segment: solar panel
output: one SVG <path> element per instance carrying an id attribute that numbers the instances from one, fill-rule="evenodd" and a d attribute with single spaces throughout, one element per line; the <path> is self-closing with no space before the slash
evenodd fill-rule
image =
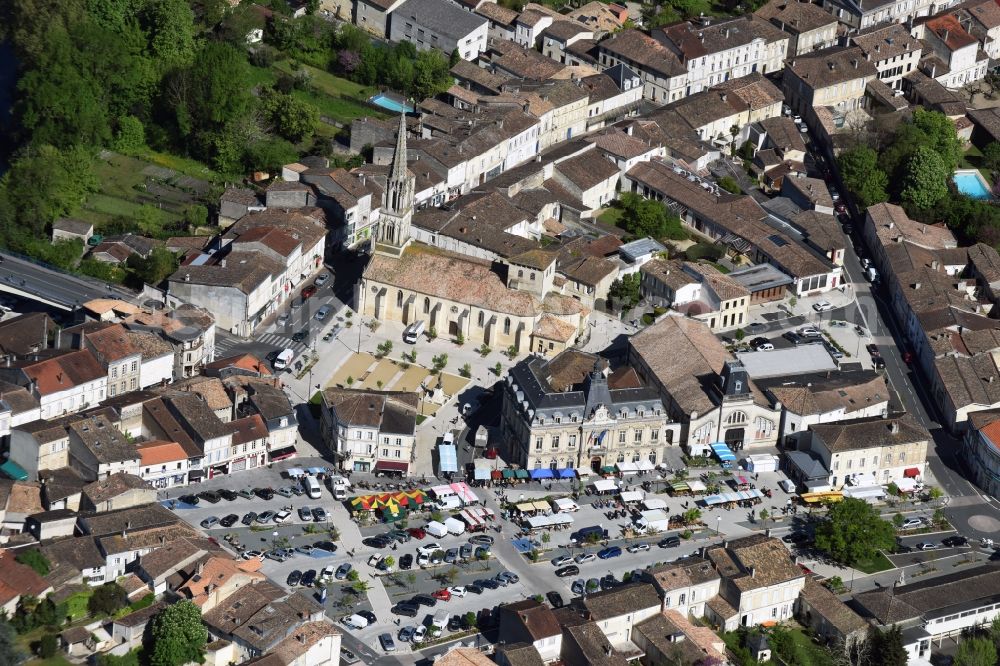
<path id="1" fill-rule="evenodd" d="M 787 240 L 781 236 L 776 234 L 768 236 L 768 240 L 769 240 L 777 246 L 782 247 L 788 244 Z"/>

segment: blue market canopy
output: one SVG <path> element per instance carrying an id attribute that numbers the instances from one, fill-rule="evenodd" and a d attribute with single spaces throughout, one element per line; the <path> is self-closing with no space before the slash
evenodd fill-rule
<path id="1" fill-rule="evenodd" d="M 724 442 L 716 442 L 711 444 L 712 451 L 721 462 L 736 462 L 736 456 Z"/>
<path id="2" fill-rule="evenodd" d="M 457 459 L 457 452 L 454 445 L 441 445 L 438 447 L 439 455 L 439 468 L 441 472 L 458 472 Z"/>
<path id="3" fill-rule="evenodd" d="M 531 479 L 549 479 L 554 478 L 554 470 L 547 468 L 539 468 L 531 471 Z"/>

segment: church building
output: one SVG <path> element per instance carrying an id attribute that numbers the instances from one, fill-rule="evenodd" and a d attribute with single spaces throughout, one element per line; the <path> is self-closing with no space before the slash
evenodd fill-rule
<path id="1" fill-rule="evenodd" d="M 552 356 L 573 345 L 586 329 L 591 311 L 576 299 L 553 290 L 556 267 L 556 255 L 539 247 L 503 262 L 485 260 L 451 252 L 412 241 L 411 233 L 415 179 L 407 164 L 405 117 L 401 117 L 392 166 L 385 188 L 385 200 L 375 237 L 374 252 L 358 286 L 357 310 L 365 316 L 407 324 L 423 320 L 426 331 L 437 335 L 458 338 L 477 346 L 484 343 L 496 349 L 514 348 L 520 353 L 533 352 Z"/>

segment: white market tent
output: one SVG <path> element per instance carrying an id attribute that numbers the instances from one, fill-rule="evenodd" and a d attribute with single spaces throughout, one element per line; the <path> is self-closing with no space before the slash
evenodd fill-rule
<path id="1" fill-rule="evenodd" d="M 843 496 L 847 497 L 864 500 L 870 503 L 884 498 L 886 494 L 885 490 L 880 486 L 851 486 L 843 488 Z"/>
<path id="2" fill-rule="evenodd" d="M 560 512 L 570 512 L 578 510 L 579 508 L 578 504 L 570 498 L 558 498 L 553 500 L 554 508 Z"/>
<path id="3" fill-rule="evenodd" d="M 765 472 L 774 472 L 778 470 L 779 461 L 778 456 L 770 454 L 754 454 L 746 457 L 744 461 L 747 471 L 756 473 Z"/>
<path id="4" fill-rule="evenodd" d="M 641 511 L 640 518 L 635 521 L 637 525 L 648 530 L 659 531 L 663 531 L 669 529 L 669 517 L 665 511 L 660 510 Z"/>
<path id="5" fill-rule="evenodd" d="M 612 492 L 618 489 L 618 486 L 615 480 L 609 479 L 599 479 L 592 484 L 595 491 L 601 493 Z"/>
<path id="6" fill-rule="evenodd" d="M 895 483 L 900 492 L 908 493 L 916 491 L 916 481 L 911 478 L 902 478 L 895 481 Z"/>
<path id="7" fill-rule="evenodd" d="M 643 503 L 643 508 L 648 511 L 667 509 L 667 504 L 664 500 L 656 498 L 646 499 Z"/>
<path id="8" fill-rule="evenodd" d="M 625 491 L 620 493 L 620 497 L 623 503 L 631 503 L 642 502 L 644 498 L 644 493 L 641 491 L 634 490 L 636 491 Z"/>
<path id="9" fill-rule="evenodd" d="M 530 529 L 541 529 L 558 525 L 569 525 L 573 523 L 573 518 L 568 514 L 560 513 L 543 516 L 533 516 L 526 519 L 526 522 Z"/>

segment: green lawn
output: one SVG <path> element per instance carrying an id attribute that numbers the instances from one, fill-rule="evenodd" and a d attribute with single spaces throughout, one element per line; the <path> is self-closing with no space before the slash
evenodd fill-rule
<path id="1" fill-rule="evenodd" d="M 991 172 L 982 166 L 982 153 L 976 146 L 970 145 L 969 149 L 964 152 L 959 165 L 960 168 L 971 169 L 978 169 L 987 182 L 991 182 Z"/>
<path id="2" fill-rule="evenodd" d="M 58 631 L 51 631 L 45 628 L 38 628 L 29 632 L 18 635 L 16 640 L 19 647 L 28 655 L 32 655 L 31 644 L 39 641 L 44 634 L 49 633 L 58 633 Z M 35 657 L 31 657 L 25 662 L 25 666 L 71 666 L 70 662 L 58 653 L 54 656 L 47 659 L 43 659 Z"/>
<path id="3" fill-rule="evenodd" d="M 294 90 L 291 94 L 297 98 L 315 105 L 323 116 L 343 125 L 349 125 L 356 118 L 367 116 L 383 118 L 387 115 L 374 110 L 365 103 L 377 90 L 334 75 L 321 69 L 302 64 L 298 70 L 308 72 L 311 88 L 306 90 Z M 270 69 L 251 67 L 251 78 L 255 85 L 271 86 L 277 79 L 279 74 L 294 75 L 290 59 L 275 63 Z M 336 131 L 321 124 L 316 131 L 321 135 L 332 136 Z"/>
<path id="4" fill-rule="evenodd" d="M 731 272 L 729 268 L 721 264 L 714 262 L 710 262 L 719 272 L 723 274 L 727 274 Z"/>
<path id="5" fill-rule="evenodd" d="M 312 84 L 319 90 L 328 95 L 336 97 L 352 97 L 366 99 L 378 91 L 368 87 L 334 75 L 320 69 L 307 65 L 301 64 L 299 69 L 308 73 Z M 291 61 L 285 60 L 274 64 L 274 69 L 289 75 L 294 75 L 295 71 L 291 68 Z"/>
<path id="6" fill-rule="evenodd" d="M 829 652 L 817 644 L 801 629 L 796 628 L 788 631 L 791 639 L 789 648 L 778 655 L 785 663 L 800 666 L 830 666 L 833 662 Z"/>
<path id="7" fill-rule="evenodd" d="M 855 564 L 854 568 L 867 574 L 871 574 L 895 568 L 885 555 L 879 552 L 875 558 L 869 561 L 863 561 Z"/>
<path id="8" fill-rule="evenodd" d="M 612 227 L 617 226 L 623 212 L 620 208 L 616 208 L 612 207 L 607 209 L 598 216 L 598 222 Z"/>
<path id="9" fill-rule="evenodd" d="M 66 600 L 67 614 L 75 620 L 81 619 L 89 614 L 88 607 L 88 601 L 92 594 L 92 589 L 87 591 L 79 592 L 73 595 Z"/>

